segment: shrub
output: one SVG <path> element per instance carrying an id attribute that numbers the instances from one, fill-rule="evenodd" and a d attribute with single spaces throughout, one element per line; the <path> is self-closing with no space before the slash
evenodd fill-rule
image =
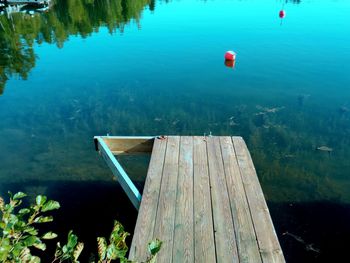
<path id="1" fill-rule="evenodd" d="M 54 239 L 59 235 L 51 231 L 41 234 L 39 228 L 40 224 L 52 222 L 54 218 L 46 213 L 60 208 L 59 202 L 52 200 L 47 200 L 47 196 L 39 195 L 35 198 L 35 203 L 26 208 L 20 208 L 23 202 L 22 199 L 27 196 L 24 192 L 19 192 L 13 195 L 9 191 L 9 203 L 5 203 L 4 199 L 0 197 L 0 211 L 1 215 L 0 228 L 0 258 L 1 262 L 12 263 L 38 263 L 42 260 L 37 256 L 32 254 L 32 249 L 36 249 L 44 251 L 46 250 L 45 240 Z M 128 250 L 126 243 L 126 237 L 130 235 L 124 229 L 121 223 L 115 220 L 113 228 L 107 243 L 106 237 L 97 237 L 98 251 L 98 263 L 109 263 L 115 260 L 118 260 L 123 263 L 137 263 L 126 258 Z M 83 243 L 78 241 L 78 237 L 71 231 L 69 231 L 66 244 L 62 245 L 58 241 L 52 263 L 70 262 L 79 263 L 78 259 L 84 247 Z M 148 244 L 148 248 L 150 255 L 145 263 L 155 263 L 157 254 L 161 247 L 162 242 L 157 239 Z"/>

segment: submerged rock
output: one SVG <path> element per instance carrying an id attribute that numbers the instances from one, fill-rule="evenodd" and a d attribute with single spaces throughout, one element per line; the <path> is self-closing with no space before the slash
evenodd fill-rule
<path id="1" fill-rule="evenodd" d="M 303 106 L 304 105 L 306 100 L 310 97 L 310 94 L 299 94 L 297 98 L 299 106 Z"/>
<path id="2" fill-rule="evenodd" d="M 350 109 L 348 107 L 344 106 L 343 106 L 339 108 L 339 112 L 342 113 L 346 113 L 350 112 Z"/>
<path id="3" fill-rule="evenodd" d="M 322 146 L 315 148 L 320 151 L 331 152 L 333 151 L 333 149 L 329 147 L 325 146 Z"/>
<path id="4" fill-rule="evenodd" d="M 283 106 L 279 107 L 267 108 L 269 107 L 263 107 L 259 105 L 256 106 L 257 109 L 262 110 L 254 115 L 264 115 L 268 113 L 274 113 L 278 112 L 286 107 Z"/>
<path id="5" fill-rule="evenodd" d="M 234 121 L 235 120 L 230 120 L 229 125 L 232 126 L 238 126 L 239 124 Z"/>

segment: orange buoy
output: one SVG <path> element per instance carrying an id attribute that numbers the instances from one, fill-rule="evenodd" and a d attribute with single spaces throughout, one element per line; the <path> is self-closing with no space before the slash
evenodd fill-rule
<path id="1" fill-rule="evenodd" d="M 282 18 L 284 18 L 286 14 L 287 13 L 283 10 L 282 9 L 279 13 L 279 17 Z"/>
<path id="2" fill-rule="evenodd" d="M 225 54 L 225 60 L 231 61 L 235 60 L 236 56 L 236 53 L 232 51 L 227 51 Z"/>

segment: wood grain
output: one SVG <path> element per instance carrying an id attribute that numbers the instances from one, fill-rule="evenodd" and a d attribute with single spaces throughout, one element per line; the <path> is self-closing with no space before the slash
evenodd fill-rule
<path id="1" fill-rule="evenodd" d="M 154 227 L 155 223 L 161 185 L 165 153 L 166 153 L 167 139 L 163 140 L 155 139 L 151 158 L 146 179 L 140 207 L 132 241 L 132 243 L 129 254 L 129 259 L 140 261 L 138 262 L 145 261 L 148 255 L 147 245 L 153 238 Z"/>
<path id="2" fill-rule="evenodd" d="M 180 136 L 170 136 L 168 140 L 166 152 L 162 179 L 157 213 L 154 237 L 160 239 L 163 243 L 162 248 L 157 256 L 157 262 L 172 262 L 172 253 L 174 238 L 175 208 L 176 202 L 177 184 L 179 164 L 179 152 Z"/>
<path id="3" fill-rule="evenodd" d="M 103 139 L 108 146 L 112 153 L 116 155 L 127 154 L 129 155 L 134 154 L 149 154 L 152 150 L 153 145 L 154 141 L 154 138 L 150 138 L 146 137 L 144 138 L 130 137 L 131 138 L 125 137 L 103 137 Z"/>
<path id="4" fill-rule="evenodd" d="M 193 152 L 194 172 L 194 231 L 195 229 L 194 240 L 195 245 L 194 250 L 195 258 L 195 262 L 208 263 L 216 262 L 215 248 L 215 244 L 213 228 L 212 210 L 211 203 L 211 199 L 209 179 L 208 160 L 207 155 L 206 142 L 204 137 L 194 137 L 194 148 Z"/>
<path id="5" fill-rule="evenodd" d="M 155 139 L 149 168 L 130 252 L 129 259 L 145 261 L 147 257 L 147 243 L 154 238 L 158 238 L 163 241 L 163 245 L 157 257 L 157 263 L 197 262 L 202 263 L 222 262 L 263 263 L 281 263 L 285 262 L 253 163 L 246 145 L 241 137 L 186 137 L 172 136 L 161 140 Z"/>
<path id="6" fill-rule="evenodd" d="M 175 220 L 173 254 L 173 262 L 194 262 L 194 238 L 193 207 L 193 137 L 182 136 L 180 142 L 179 169 L 177 186 L 177 190 Z"/>
<path id="7" fill-rule="evenodd" d="M 220 137 L 220 142 L 224 166 L 230 202 L 233 218 L 236 236 L 239 258 L 241 263 L 250 263 L 248 262 L 262 263 L 258 245 L 248 203 L 242 181 L 231 137 Z"/>
<path id="8" fill-rule="evenodd" d="M 255 230 L 259 246 L 261 256 L 264 263 L 275 263 L 285 262 L 283 254 L 276 234 L 273 225 L 266 202 L 250 155 L 245 143 L 241 137 L 232 137 L 233 142 L 245 190 L 250 209 Z"/>
<path id="9" fill-rule="evenodd" d="M 239 262 L 236 242 L 231 210 L 229 200 L 222 158 L 220 146 L 220 142 L 218 137 L 208 137 L 207 142 L 208 159 L 209 169 L 209 174 L 211 189 L 212 207 L 214 223 L 214 233 L 216 248 L 216 258 L 217 262 Z"/>

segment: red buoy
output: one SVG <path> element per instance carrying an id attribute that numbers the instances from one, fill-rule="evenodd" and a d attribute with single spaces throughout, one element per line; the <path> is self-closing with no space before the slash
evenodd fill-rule
<path id="1" fill-rule="evenodd" d="M 236 53 L 232 51 L 227 51 L 225 54 L 225 60 L 227 60 L 231 61 L 235 60 L 236 56 Z"/>
<path id="2" fill-rule="evenodd" d="M 235 60 L 225 60 L 224 64 L 225 64 L 226 67 L 233 68 L 235 67 Z"/>
<path id="3" fill-rule="evenodd" d="M 284 18 L 286 14 L 287 13 L 283 10 L 282 9 L 279 13 L 279 17 L 282 18 Z"/>

